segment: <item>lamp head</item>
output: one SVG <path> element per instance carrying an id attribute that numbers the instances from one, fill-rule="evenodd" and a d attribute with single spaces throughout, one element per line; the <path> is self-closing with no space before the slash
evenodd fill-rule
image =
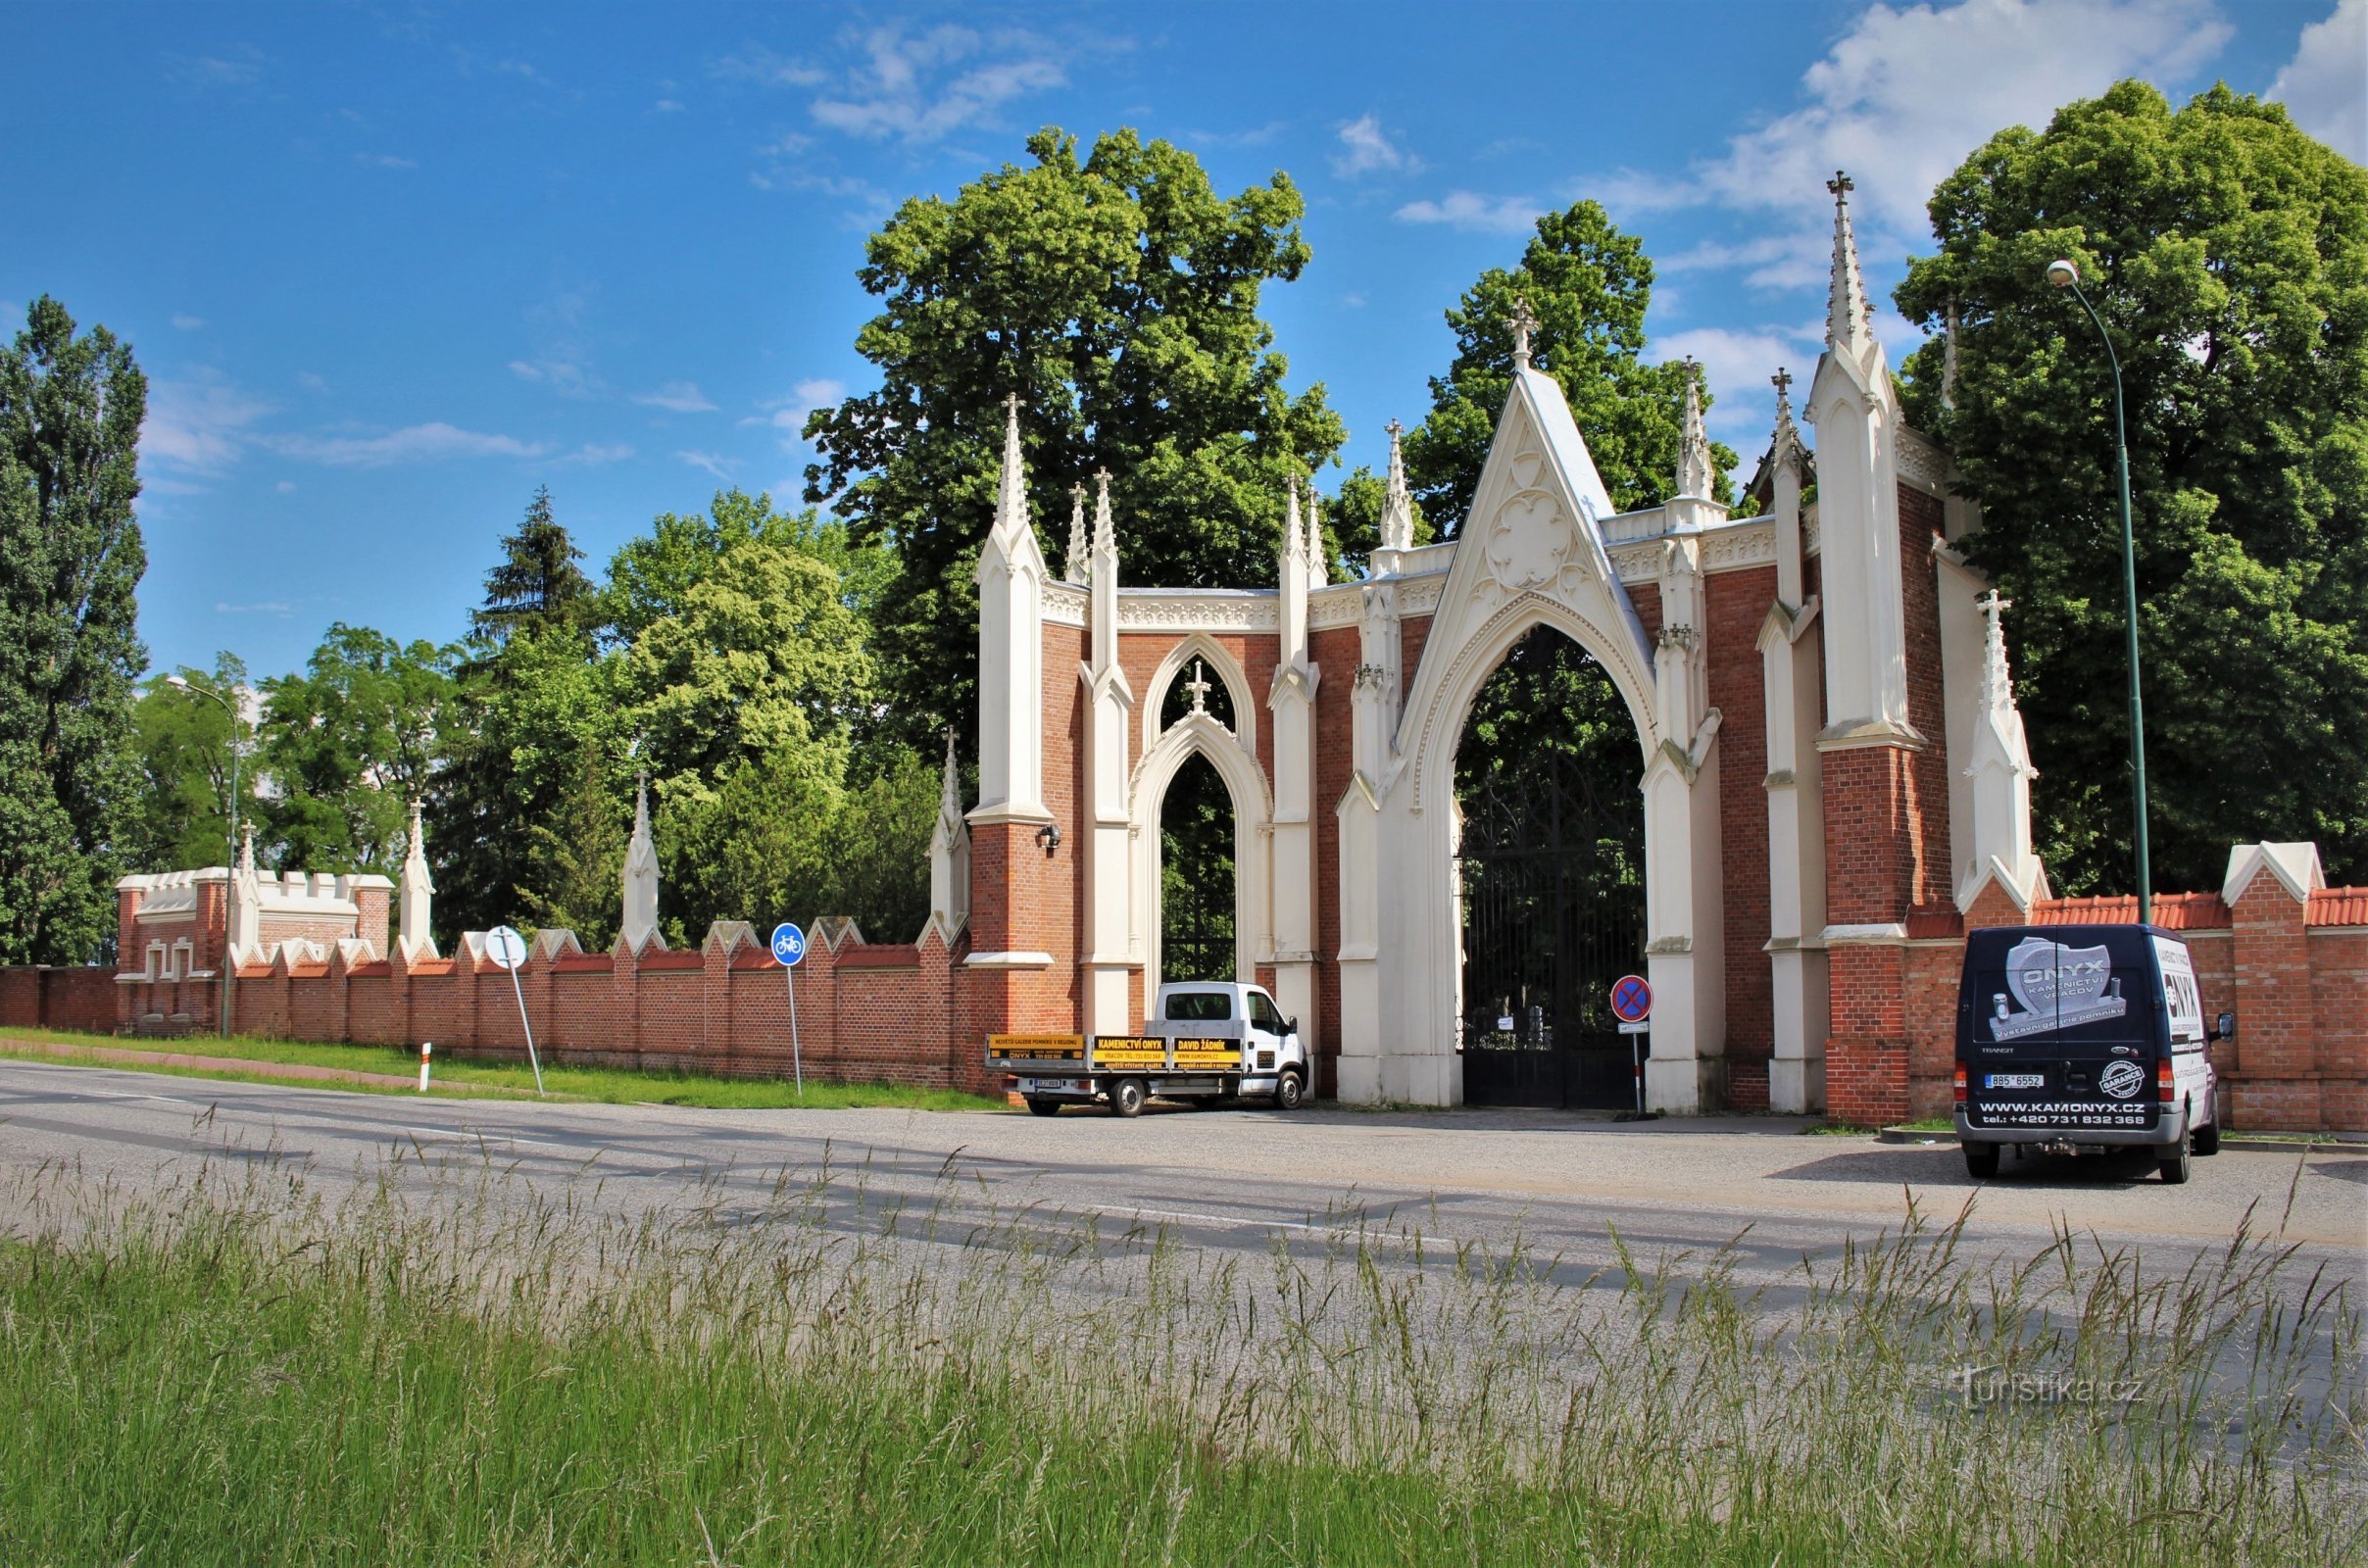
<path id="1" fill-rule="evenodd" d="M 173 673 L 164 676 L 164 683 L 178 690 L 185 691 L 189 689 L 189 684 L 185 677 L 177 673 Z"/>
<path id="2" fill-rule="evenodd" d="M 2046 270 L 2046 276 L 2050 283 L 2059 288 L 2073 286 L 2079 282 L 2079 272 L 2074 263 L 2067 259 L 2057 259 L 2049 264 Z"/>

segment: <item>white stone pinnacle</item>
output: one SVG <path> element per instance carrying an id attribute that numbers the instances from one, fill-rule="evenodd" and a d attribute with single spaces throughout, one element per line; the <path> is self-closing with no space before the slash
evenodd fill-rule
<path id="1" fill-rule="evenodd" d="M 1828 347 L 1848 353 L 1863 362 L 1874 339 L 1849 207 L 1849 194 L 1855 185 L 1845 172 L 1839 171 L 1826 186 L 1835 199 L 1835 224 L 1829 289 Z"/>
<path id="2" fill-rule="evenodd" d="M 1403 551 L 1412 548 L 1412 512 L 1410 496 L 1405 472 L 1401 438 L 1404 426 L 1394 417 L 1386 427 L 1390 438 L 1390 453 L 1386 495 L 1380 529 L 1381 549 Z"/>

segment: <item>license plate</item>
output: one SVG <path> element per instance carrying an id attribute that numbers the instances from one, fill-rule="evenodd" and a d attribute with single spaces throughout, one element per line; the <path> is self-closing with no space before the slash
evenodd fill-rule
<path id="1" fill-rule="evenodd" d="M 1024 1095 L 1035 1094 L 1083 1093 L 1083 1086 L 1079 1080 L 1064 1078 L 1042 1078 L 1020 1077 L 1018 1081 L 1018 1092 Z"/>
<path id="2" fill-rule="evenodd" d="M 1985 1075 L 1984 1084 L 1987 1089 L 2037 1089 L 2046 1087 L 2046 1076 L 2041 1073 L 1996 1073 Z"/>

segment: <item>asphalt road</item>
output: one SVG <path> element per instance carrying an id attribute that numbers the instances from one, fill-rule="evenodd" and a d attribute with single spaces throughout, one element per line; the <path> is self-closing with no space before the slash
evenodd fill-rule
<path id="1" fill-rule="evenodd" d="M 954 1203 L 1071 1228 L 1085 1219 L 1162 1228 L 1179 1243 L 1213 1253 L 1264 1251 L 1278 1238 L 1310 1242 L 1359 1227 L 1495 1247 L 1515 1234 L 1575 1280 L 1613 1261 L 1615 1236 L 1648 1259 L 1698 1257 L 1736 1241 L 1740 1279 L 1772 1282 L 1899 1227 L 1911 1199 L 1928 1218 L 1950 1220 L 1974 1198 L 1960 1247 L 1975 1258 L 2028 1259 L 2062 1227 L 2088 1248 L 2135 1251 L 2149 1272 L 2179 1272 L 2247 1223 L 2297 1248 L 2297 1275 L 2368 1285 L 2368 1150 L 2233 1151 L 2199 1161 L 2188 1187 L 2163 1186 L 2145 1160 L 2055 1160 L 2018 1166 L 1975 1191 L 1952 1145 L 1891 1147 L 1856 1138 L 1805 1137 L 1783 1119 L 1625 1125 L 1536 1111 L 1155 1110 L 1133 1122 L 1076 1109 L 1047 1120 L 1016 1112 L 748 1111 L 385 1097 L 12 1061 L 0 1062 L 0 1177 L 63 1163 L 134 1193 L 187 1175 L 205 1160 L 300 1164 L 316 1187 L 383 1180 L 427 1182 L 440 1167 L 492 1163 L 542 1191 L 620 1213 L 713 1206 L 719 1194 L 750 1198 L 828 1169 L 863 1189 L 868 1202 Z"/>

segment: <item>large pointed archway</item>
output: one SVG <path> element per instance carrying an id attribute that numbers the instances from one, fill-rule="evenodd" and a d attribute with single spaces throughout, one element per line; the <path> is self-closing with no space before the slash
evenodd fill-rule
<path id="1" fill-rule="evenodd" d="M 1455 754 L 1456 895 L 1459 911 L 1459 1038 L 1466 1103 L 1559 1108 L 1620 1108 L 1634 1100 L 1631 1052 L 1608 1009 L 1609 988 L 1619 976 L 1644 967 L 1645 920 L 1644 836 L 1633 721 L 1602 665 L 1564 634 L 1540 623 L 1517 640 L 1475 696 Z"/>

